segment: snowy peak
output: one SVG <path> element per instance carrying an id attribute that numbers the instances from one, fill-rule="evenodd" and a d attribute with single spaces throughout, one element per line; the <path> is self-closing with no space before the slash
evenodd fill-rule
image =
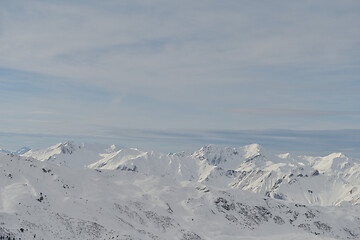
<path id="1" fill-rule="evenodd" d="M 203 147 L 199 150 L 193 153 L 193 157 L 194 157 L 200 160 L 206 160 L 209 165 L 217 166 L 228 161 L 230 159 L 234 158 L 234 156 L 238 155 L 238 153 L 235 148 L 226 147 L 222 147 L 214 145 L 210 145 Z"/>
<path id="2" fill-rule="evenodd" d="M 59 144 L 57 148 L 59 148 L 62 154 L 71 154 L 75 151 L 82 148 L 81 147 L 81 146 L 74 143 L 75 142 L 67 141 L 69 142 Z"/>
<path id="3" fill-rule="evenodd" d="M 249 144 L 251 145 L 247 145 L 243 147 L 242 148 L 244 153 L 244 157 L 247 159 L 249 159 L 260 156 L 264 151 L 260 145 L 258 144 Z"/>
<path id="4" fill-rule="evenodd" d="M 146 153 L 139 150 L 135 148 L 128 148 L 116 149 L 113 145 L 109 147 L 113 152 L 109 151 L 109 149 L 106 149 L 106 153 L 103 153 L 99 155 L 103 158 L 98 161 L 93 163 L 88 166 L 89 168 L 102 169 L 114 170 L 115 169 L 123 169 L 121 170 L 129 169 L 136 170 L 136 168 L 133 162 L 134 160 L 139 158 L 145 155 Z M 127 166 L 131 166 L 132 167 L 127 167 Z"/>
<path id="5" fill-rule="evenodd" d="M 313 164 L 313 168 L 320 170 L 324 172 L 340 172 L 348 168 L 354 164 L 354 161 L 342 153 L 332 153 L 328 155 L 323 157 L 307 157 L 307 160 Z"/>
<path id="6" fill-rule="evenodd" d="M 69 148 L 70 143 L 60 143 L 46 149 L 36 150 L 30 150 L 21 156 L 28 157 L 32 157 L 38 159 L 36 160 L 45 161 L 50 160 L 50 159 L 55 157 L 56 155 L 69 153 L 73 151 L 75 147 L 71 147 Z"/>
<path id="7" fill-rule="evenodd" d="M 91 144 L 83 143 L 79 144 L 69 141 L 64 143 L 60 143 L 45 149 L 37 150 L 30 150 L 21 156 L 27 157 L 31 157 L 36 159 L 40 161 L 47 161 L 52 162 L 59 165 L 64 165 L 75 168 L 83 168 L 86 166 L 102 159 L 102 154 L 110 154 L 114 152 L 119 150 L 121 148 L 114 145 L 109 146 L 100 144 Z"/>
<path id="8" fill-rule="evenodd" d="M 105 149 L 105 152 L 108 153 L 112 153 L 120 150 L 121 148 L 122 150 L 122 147 L 114 145 L 113 143 L 112 145 L 111 145 Z"/>
<path id="9" fill-rule="evenodd" d="M 193 153 L 192 156 L 200 160 L 206 160 L 209 165 L 225 167 L 229 169 L 235 169 L 239 167 L 243 162 L 249 162 L 254 160 L 265 155 L 262 147 L 258 144 L 251 144 L 239 148 L 223 147 L 214 145 L 210 145 L 203 147 L 199 150 Z"/>

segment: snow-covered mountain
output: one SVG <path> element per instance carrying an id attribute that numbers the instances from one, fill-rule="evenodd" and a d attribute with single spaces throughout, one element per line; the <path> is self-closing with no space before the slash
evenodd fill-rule
<path id="1" fill-rule="evenodd" d="M 30 150 L 20 156 L 27 157 L 31 157 L 36 159 L 40 161 L 46 161 L 54 163 L 60 165 L 64 165 L 73 168 L 82 168 L 94 162 L 98 161 L 103 158 L 102 155 L 111 153 L 118 149 L 115 145 L 110 146 L 99 144 L 91 144 L 83 143 L 79 144 L 69 141 L 64 143 L 60 143 L 45 149 L 37 150 Z"/>
<path id="2" fill-rule="evenodd" d="M 134 171 L 124 171 L 84 169 L 77 170 L 43 161 L 10 155 L 0 154 L 0 165 L 2 172 L 0 176 L 0 236 L 12 239 L 174 239 L 298 239 L 316 239 L 319 234 L 325 239 L 356 239 L 360 233 L 360 213 L 358 208 L 348 206 L 330 207 L 309 206 L 270 198 L 234 189 L 223 190 L 194 181 L 178 181 L 158 176 L 145 174 Z"/>
<path id="3" fill-rule="evenodd" d="M 339 152 L 325 156 L 295 156 L 291 154 L 275 154 L 255 144 L 234 148 L 209 145 L 191 153 L 162 154 L 153 151 L 145 152 L 138 149 L 94 144 L 79 144 L 69 142 L 58 144 L 47 149 L 29 151 L 21 156 L 0 153 L 0 237 L 15 239 L 183 239 L 317 239 L 354 239 L 360 238 L 359 177 L 359 160 L 352 159 Z"/>
<path id="4" fill-rule="evenodd" d="M 30 150 L 30 148 L 24 147 L 21 148 L 17 150 L 18 151 L 13 152 L 0 148 L 0 153 L 7 153 L 16 155 L 20 155 L 24 154 Z"/>
<path id="5" fill-rule="evenodd" d="M 288 153 L 284 154 L 273 154 L 257 144 L 253 144 L 236 148 L 209 145 L 191 153 L 162 154 L 153 151 L 146 152 L 133 148 L 128 148 L 90 144 L 76 144 L 72 142 L 56 145 L 47 149 L 36 151 L 29 151 L 22 156 L 35 158 L 41 161 L 48 161 L 77 168 L 86 166 L 95 169 L 127 171 L 133 171 L 180 181 L 192 181 L 223 189 L 236 189 L 249 191 L 270 197 L 299 203 L 325 206 L 347 204 L 360 204 L 360 160 L 352 159 L 341 153 L 334 153 L 322 157 L 300 156 L 294 156 Z"/>

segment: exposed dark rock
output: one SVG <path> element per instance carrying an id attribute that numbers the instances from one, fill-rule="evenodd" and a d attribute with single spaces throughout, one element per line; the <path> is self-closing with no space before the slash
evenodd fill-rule
<path id="1" fill-rule="evenodd" d="M 274 216 L 273 219 L 275 223 L 281 225 L 285 224 L 285 222 L 282 218 L 278 216 Z"/>
<path id="2" fill-rule="evenodd" d="M 228 214 L 224 217 L 230 221 L 235 222 L 239 221 L 238 220 L 235 216 L 231 214 Z"/>
<path id="3" fill-rule="evenodd" d="M 48 169 L 42 168 L 42 171 L 45 173 L 50 173 L 51 171 L 51 169 Z"/>
<path id="4" fill-rule="evenodd" d="M 235 207 L 234 203 L 228 204 L 228 201 L 226 199 L 219 197 L 221 198 L 218 198 L 215 202 L 215 203 L 217 206 L 221 206 L 224 209 L 228 211 L 236 209 L 235 208 Z"/>
<path id="5" fill-rule="evenodd" d="M 301 224 L 299 224 L 298 227 L 301 228 L 306 231 L 309 232 L 311 231 L 310 224 L 305 223 L 307 224 L 303 223 Z"/>
<path id="6" fill-rule="evenodd" d="M 330 232 L 332 228 L 328 225 L 319 221 L 315 221 L 317 222 L 314 222 L 314 225 L 320 230 L 322 230 L 326 232 Z"/>
<path id="7" fill-rule="evenodd" d="M 310 210 L 309 211 L 305 213 L 305 216 L 308 218 L 315 218 L 315 214 Z"/>
<path id="8" fill-rule="evenodd" d="M 355 234 L 354 232 L 347 228 L 344 228 L 344 231 L 349 234 L 347 235 L 350 235 L 350 237 L 355 238 L 359 236 L 359 234 Z"/>
<path id="9" fill-rule="evenodd" d="M 312 176 L 318 176 L 319 175 L 319 171 L 317 170 L 315 170 L 312 174 Z"/>
<path id="10" fill-rule="evenodd" d="M 188 233 L 184 233 L 181 240 L 202 240 L 202 238 L 198 235 L 196 233 L 190 232 L 186 232 Z"/>
<path id="11" fill-rule="evenodd" d="M 227 170 L 225 175 L 228 177 L 230 177 L 234 176 L 234 175 L 236 171 L 232 170 Z"/>
<path id="12" fill-rule="evenodd" d="M 117 166 L 117 170 L 126 171 L 131 171 L 136 172 L 137 171 L 137 167 L 135 166 L 129 167 L 122 165 L 118 167 Z"/>
<path id="13" fill-rule="evenodd" d="M 283 200 L 287 199 L 286 198 L 286 196 L 284 194 L 280 193 L 274 193 L 273 197 L 276 199 Z"/>
<path id="14" fill-rule="evenodd" d="M 260 157 L 261 155 L 262 154 L 257 154 L 259 155 L 256 155 L 252 157 L 246 159 L 245 162 L 249 162 L 255 160 L 255 159 Z"/>

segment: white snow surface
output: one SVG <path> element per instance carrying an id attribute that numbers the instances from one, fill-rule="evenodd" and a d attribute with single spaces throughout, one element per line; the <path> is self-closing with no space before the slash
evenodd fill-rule
<path id="1" fill-rule="evenodd" d="M 255 144 L 234 148 L 209 145 L 191 153 L 162 154 L 153 151 L 147 152 L 134 148 L 67 142 L 40 150 L 31 150 L 20 156 L 0 152 L 0 236 L 23 239 L 210 239 L 360 239 L 360 168 L 358 159 L 352 159 L 341 153 L 335 153 L 324 156 L 294 156 L 288 153 L 275 154 Z"/>

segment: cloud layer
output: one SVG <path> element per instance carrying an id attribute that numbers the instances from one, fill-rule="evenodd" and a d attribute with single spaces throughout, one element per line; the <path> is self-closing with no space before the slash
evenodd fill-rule
<path id="1" fill-rule="evenodd" d="M 291 129 L 360 129 L 360 84 L 359 80 L 360 50 L 360 2 L 355 0 L 343 1 L 229 1 L 225 2 L 213 1 L 182 1 L 178 2 L 157 0 L 148 3 L 143 1 L 60 1 L 19 1 L 4 1 L 0 10 L 0 102 L 1 113 L 0 131 L 16 133 L 61 135 L 84 135 L 91 132 L 100 137 L 109 137 L 108 129 L 213 129 L 217 130 L 282 128 Z"/>

